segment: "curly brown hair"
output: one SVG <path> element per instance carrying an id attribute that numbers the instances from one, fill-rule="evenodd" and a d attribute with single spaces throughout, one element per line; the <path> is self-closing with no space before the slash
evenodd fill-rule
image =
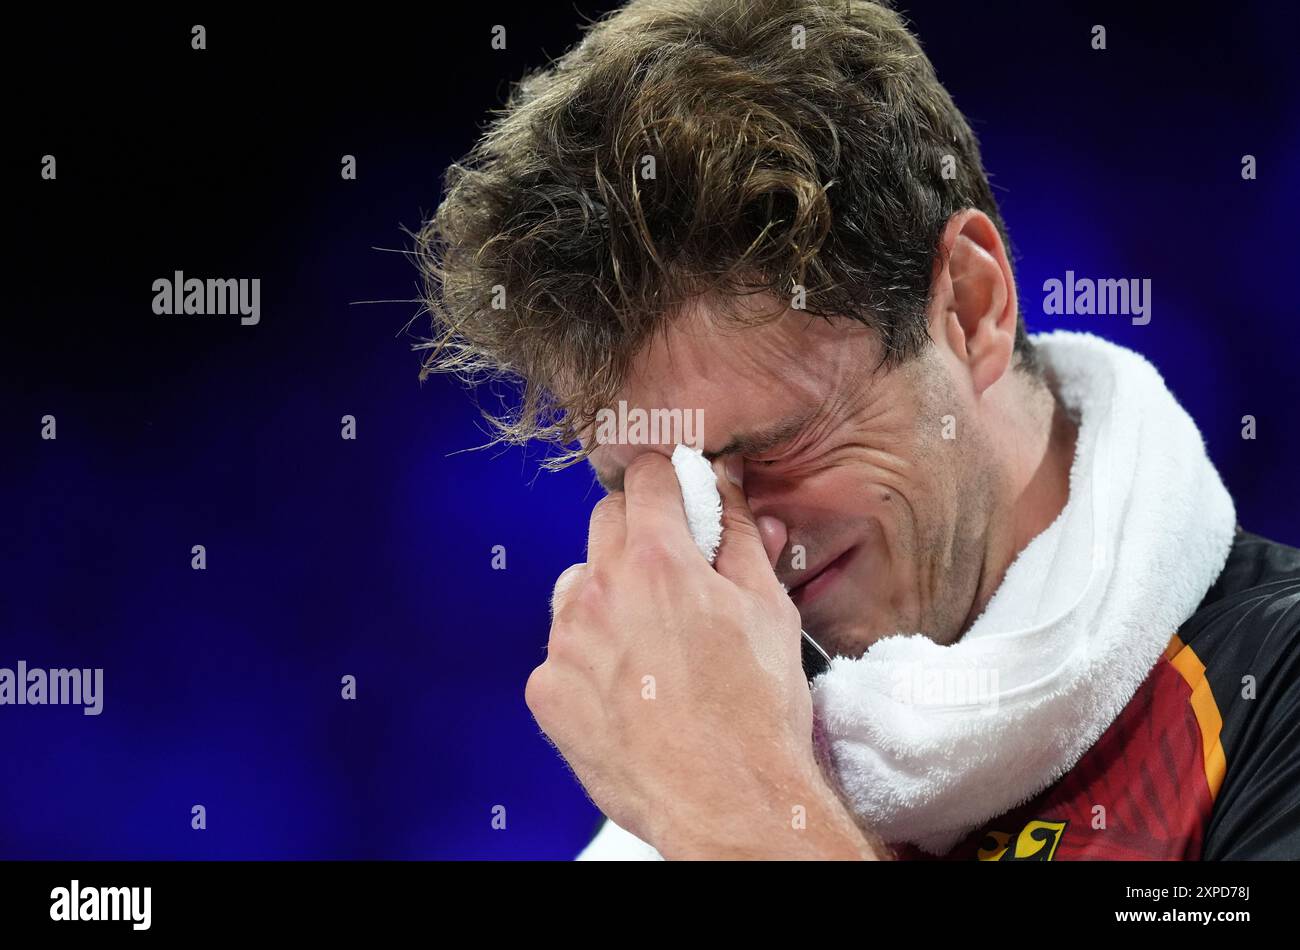
<path id="1" fill-rule="evenodd" d="M 706 297 L 738 322 L 755 322 L 753 307 L 730 308 L 727 301 L 760 292 L 786 304 L 803 288 L 803 308 L 814 315 L 851 317 L 879 333 L 882 365 L 895 365 L 918 354 L 929 340 L 926 315 L 935 253 L 946 220 L 966 207 L 984 211 L 1010 246 L 972 132 L 899 15 L 880 3 L 845 0 L 635 0 L 586 28 L 584 39 L 557 61 L 521 79 L 471 152 L 446 172 L 444 201 L 414 238 L 435 333 L 416 348 L 429 349 L 420 374 L 453 373 L 472 384 L 503 376 L 524 383 L 518 405 L 500 416 L 479 407 L 496 432 L 491 444 L 541 440 L 565 446 L 579 439 L 622 387 L 634 355 L 689 302 Z M 1019 367 L 1038 368 L 1021 317 L 1015 338 Z M 586 457 L 590 445 L 544 461 L 554 471 Z"/>

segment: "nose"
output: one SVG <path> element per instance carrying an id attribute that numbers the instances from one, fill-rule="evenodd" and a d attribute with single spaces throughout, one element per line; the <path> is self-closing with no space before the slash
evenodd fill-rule
<path id="1" fill-rule="evenodd" d="M 770 562 L 775 570 L 779 556 L 785 545 L 788 538 L 787 527 L 783 521 L 771 515 L 759 515 L 755 520 L 763 541 L 764 547 Z"/>

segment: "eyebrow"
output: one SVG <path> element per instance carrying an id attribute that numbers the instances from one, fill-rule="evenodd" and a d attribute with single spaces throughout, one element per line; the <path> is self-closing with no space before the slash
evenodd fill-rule
<path id="1" fill-rule="evenodd" d="M 762 429 L 738 434 L 719 450 L 702 452 L 705 459 L 711 462 L 720 457 L 735 453 L 760 454 L 770 451 L 791 441 L 800 433 L 816 413 L 816 409 L 809 409 Z M 625 467 L 613 472 L 603 473 L 593 465 L 597 479 L 607 492 L 622 491 Z"/>

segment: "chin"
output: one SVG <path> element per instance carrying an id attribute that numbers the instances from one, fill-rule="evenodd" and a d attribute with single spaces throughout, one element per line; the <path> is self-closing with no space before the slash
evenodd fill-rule
<path id="1" fill-rule="evenodd" d="M 844 656 L 852 658 L 858 658 L 865 654 L 876 642 L 899 633 L 897 628 L 892 627 L 888 629 L 878 628 L 862 628 L 846 630 L 836 641 L 828 651 L 833 656 Z"/>
<path id="2" fill-rule="evenodd" d="M 864 654 L 872 644 L 896 632 L 897 627 L 867 621 L 850 608 L 840 617 L 828 616 L 826 611 L 819 611 L 819 617 L 803 617 L 804 629 L 832 657 L 840 656 L 856 658 Z"/>
<path id="3" fill-rule="evenodd" d="M 920 634 L 936 639 L 932 632 L 925 631 L 917 619 L 906 617 L 893 611 L 887 613 L 868 610 L 871 603 L 889 602 L 889 595 L 882 591 L 875 591 L 866 583 L 856 584 L 853 578 L 845 577 L 841 588 L 827 594 L 823 599 L 800 612 L 805 631 L 831 656 L 860 657 L 875 643 L 890 636 Z"/>

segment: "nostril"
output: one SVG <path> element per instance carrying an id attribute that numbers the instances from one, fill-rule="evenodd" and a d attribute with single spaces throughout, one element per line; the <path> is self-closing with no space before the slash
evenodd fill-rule
<path id="1" fill-rule="evenodd" d="M 788 538 L 788 532 L 785 524 L 781 519 L 768 515 L 757 515 L 756 522 L 769 560 L 775 570 L 779 558 Z"/>

